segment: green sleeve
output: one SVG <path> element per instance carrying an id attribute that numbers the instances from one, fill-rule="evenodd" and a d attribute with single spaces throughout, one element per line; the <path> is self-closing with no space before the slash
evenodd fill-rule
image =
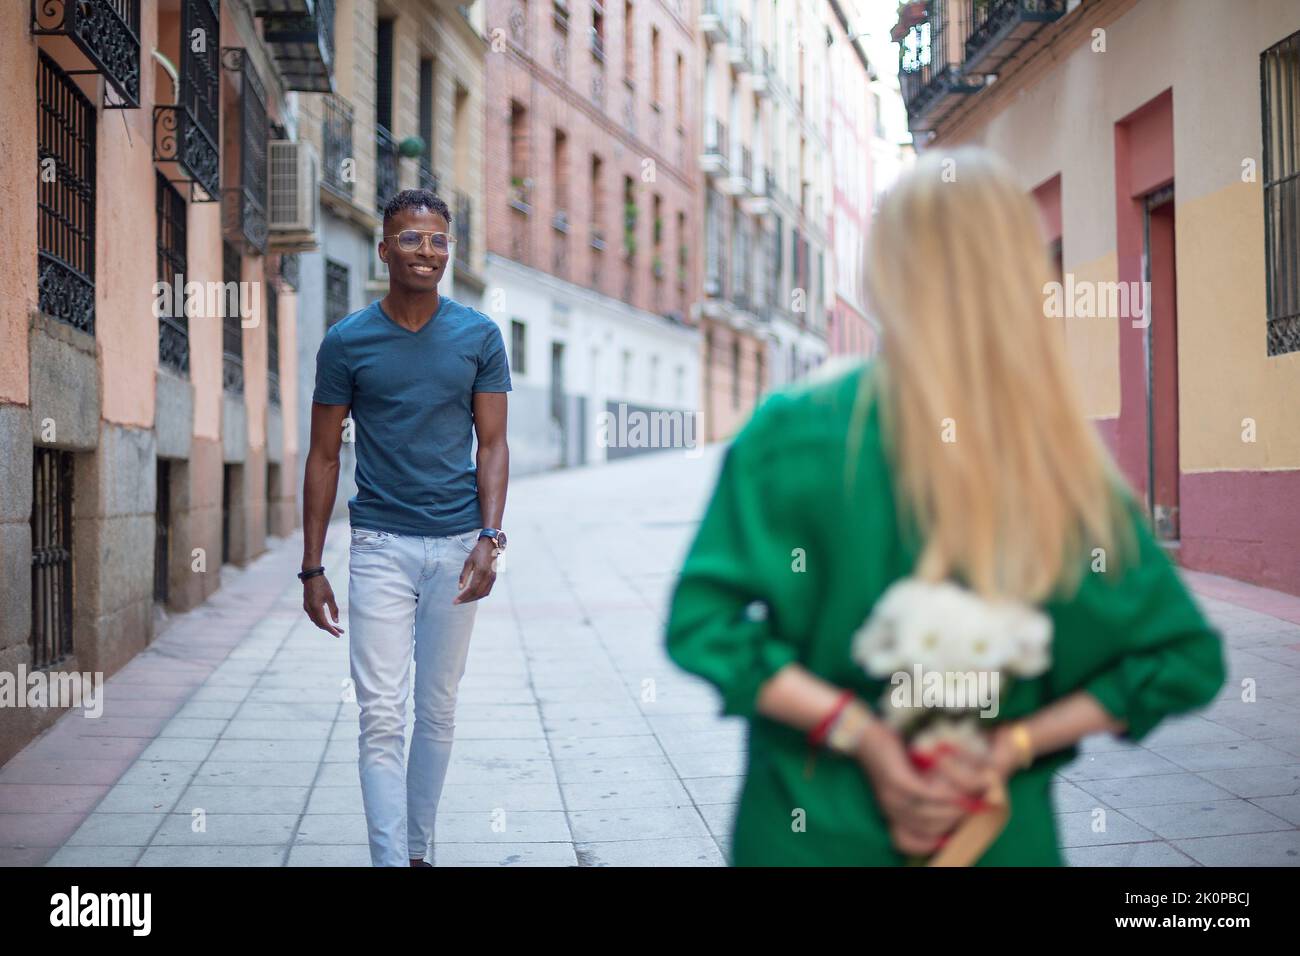
<path id="1" fill-rule="evenodd" d="M 722 693 L 722 714 L 755 717 L 758 688 L 778 670 L 799 658 L 799 648 L 779 632 L 784 612 L 804 576 L 792 570 L 792 549 L 800 544 L 787 521 L 796 512 L 779 476 L 782 457 L 769 441 L 774 429 L 768 427 L 773 401 L 769 398 L 727 449 L 713 495 L 686 558 L 670 604 L 666 632 L 668 656 L 682 668 L 708 680 Z"/>
<path id="2" fill-rule="evenodd" d="M 1144 516 L 1130 502 L 1130 512 L 1137 545 L 1135 561 L 1131 562 L 1115 584 L 1099 584 L 1095 593 L 1096 614 L 1092 639 L 1113 649 L 1102 666 L 1095 668 L 1082 685 L 1112 716 L 1127 723 L 1123 736 L 1135 742 L 1146 736 L 1163 718 L 1209 704 L 1227 679 L 1220 635 L 1206 621 L 1174 566 L 1150 530 Z"/>

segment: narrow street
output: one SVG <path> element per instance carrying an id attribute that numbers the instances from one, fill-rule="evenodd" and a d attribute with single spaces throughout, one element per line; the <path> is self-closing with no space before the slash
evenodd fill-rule
<path id="1" fill-rule="evenodd" d="M 728 829 L 744 767 L 744 725 L 721 717 L 711 688 L 677 671 L 662 652 L 661 612 L 721 456 L 716 445 L 697 458 L 673 450 L 615 464 L 530 477 L 512 483 L 507 514 L 510 548 L 493 594 L 480 608 L 458 710 L 457 739 L 438 817 L 436 865 L 725 865 Z M 92 721 L 72 712 L 0 770 L 0 865 L 369 865 L 357 772 L 357 708 L 347 697 L 347 642 L 316 630 L 301 613 L 300 536 L 295 534 L 242 570 L 225 569 L 223 588 L 197 611 L 175 617 L 161 639 L 108 682 L 104 717 Z M 1140 748 L 1096 738 L 1058 780 L 1059 827 L 1070 863 L 1081 865 L 1298 865 L 1300 854 L 1300 599 L 1203 574 L 1190 577 L 1210 614 L 1229 636 L 1233 678 L 1208 712 L 1167 723 Z M 334 523 L 324 556 L 346 625 L 346 523 Z M 1255 678 L 1256 703 L 1241 703 L 1241 678 Z"/>

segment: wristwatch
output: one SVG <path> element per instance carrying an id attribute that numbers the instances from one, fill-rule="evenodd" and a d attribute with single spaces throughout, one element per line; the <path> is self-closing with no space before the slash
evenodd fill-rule
<path id="1" fill-rule="evenodd" d="M 506 534 L 502 529 L 486 528 L 480 529 L 479 538 L 487 537 L 493 540 L 495 547 L 497 551 L 504 551 L 506 547 L 507 541 Z"/>

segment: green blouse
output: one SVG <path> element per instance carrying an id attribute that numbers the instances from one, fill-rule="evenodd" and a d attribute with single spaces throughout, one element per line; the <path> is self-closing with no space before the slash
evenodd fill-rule
<path id="1" fill-rule="evenodd" d="M 673 592 L 666 631 L 667 652 L 679 666 L 710 681 L 721 691 L 723 715 L 741 715 L 749 720 L 748 761 L 731 846 L 732 865 L 899 865 L 905 859 L 893 848 L 867 779 L 856 760 L 822 749 L 811 766 L 804 732 L 756 713 L 759 686 L 792 661 L 833 684 L 854 690 L 873 707 L 889 684 L 869 677 L 850 657 L 851 640 L 884 590 L 914 567 L 915 548 L 900 530 L 875 401 L 854 425 L 862 440 L 853 450 L 848 439 L 860 378 L 873 373 L 870 362 L 838 377 L 770 394 L 727 449 L 716 487 Z M 1070 599 L 1043 606 L 1054 624 L 1051 669 L 1038 678 L 1016 682 L 1003 696 L 999 720 L 1019 718 L 1081 687 L 1095 695 L 1108 712 L 1127 723 L 1126 739 L 1143 739 L 1163 717 L 1207 704 L 1226 681 L 1222 647 L 1130 498 L 1138 558 L 1110 575 L 1087 573 Z M 1041 757 L 1009 781 L 1011 820 L 978 865 L 1062 865 L 1049 787 L 1052 773 L 1076 755 L 1076 747 Z"/>

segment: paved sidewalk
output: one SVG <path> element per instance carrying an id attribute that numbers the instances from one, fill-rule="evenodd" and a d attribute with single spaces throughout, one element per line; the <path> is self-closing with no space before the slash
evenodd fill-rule
<path id="1" fill-rule="evenodd" d="M 671 451 L 625 462 L 515 480 L 507 509 L 511 543 L 494 594 L 481 605 L 458 709 L 456 745 L 438 814 L 437 865 L 722 865 L 744 765 L 744 725 L 718 716 L 717 697 L 706 684 L 677 671 L 662 652 L 661 618 L 671 583 L 719 464 L 719 447 L 696 458 Z M 295 535 L 242 571 L 225 570 L 226 586 L 202 608 L 174 619 L 164 636 L 108 682 L 105 716 L 93 721 L 71 713 L 0 770 L 0 864 L 109 865 L 369 865 L 357 772 L 357 708 L 347 697 L 347 636 L 336 640 L 310 626 L 300 610 L 300 538 Z M 1300 849 L 1300 599 L 1205 575 L 1190 575 L 1209 613 L 1230 637 L 1233 682 L 1205 713 L 1167 723 L 1140 748 L 1096 738 L 1057 781 L 1060 828 L 1070 862 L 1083 865 L 1298 865 Z M 345 616 L 347 527 L 332 526 L 325 561 Z M 1240 679 L 1255 678 L 1258 701 L 1242 703 Z"/>

